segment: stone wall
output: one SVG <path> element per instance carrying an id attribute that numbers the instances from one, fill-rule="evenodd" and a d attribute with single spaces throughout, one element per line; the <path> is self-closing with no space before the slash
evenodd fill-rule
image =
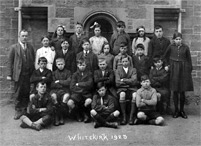
<path id="1" fill-rule="evenodd" d="M 153 33 L 153 27 L 155 23 L 160 24 L 164 27 L 165 36 L 171 39 L 172 34 L 177 27 L 177 21 L 154 21 L 154 8 L 179 8 L 180 5 L 179 0 L 22 0 L 23 4 L 23 7 L 46 7 L 48 11 L 47 12 L 47 16 L 48 20 L 31 20 L 24 19 L 23 26 L 28 27 L 31 33 L 30 40 L 36 49 L 40 47 L 40 36 L 41 36 L 48 32 L 53 32 L 57 25 L 61 24 L 65 25 L 68 32 L 72 33 L 74 29 L 74 22 L 80 21 L 82 22 L 84 18 L 92 12 L 105 10 L 115 16 L 117 19 L 125 21 L 127 26 L 126 31 L 129 33 L 134 33 L 137 26 L 141 25 L 145 25 L 146 29 L 148 33 Z M 201 17 L 200 19 L 201 11 L 201 0 L 182 0 L 182 9 L 185 9 L 186 12 L 182 13 L 182 30 L 184 42 L 190 45 L 193 64 L 194 69 L 192 73 L 194 79 L 195 93 L 196 95 L 200 95 L 201 85 L 201 33 Z M 6 69 L 7 57 L 9 49 L 8 48 L 10 45 L 17 42 L 18 22 L 18 13 L 13 9 L 18 6 L 18 0 L 1 0 L 0 3 L 0 49 L 0 92 L 2 97 L 10 96 L 10 93 L 12 93 L 13 83 L 6 81 Z"/>
<path id="2" fill-rule="evenodd" d="M 195 93 L 196 95 L 201 94 L 201 1 L 199 0 L 182 0 L 182 9 L 185 9 L 186 12 L 182 13 L 182 30 L 183 38 L 184 42 L 190 46 L 192 60 L 193 66 L 193 70 L 192 75 L 194 79 L 194 83 Z"/>

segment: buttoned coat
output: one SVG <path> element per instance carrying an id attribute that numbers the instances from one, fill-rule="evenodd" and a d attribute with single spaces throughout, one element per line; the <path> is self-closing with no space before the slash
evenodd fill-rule
<path id="1" fill-rule="evenodd" d="M 83 94 L 92 93 L 93 89 L 93 78 L 92 73 L 88 70 L 84 70 L 86 71 L 82 72 L 78 70 L 73 74 L 72 79 L 70 84 L 70 88 L 72 93 Z M 78 85 L 80 86 L 76 86 L 76 83 L 80 84 Z"/>
<path id="2" fill-rule="evenodd" d="M 119 54 L 120 44 L 122 43 L 126 43 L 128 48 L 127 54 L 128 53 L 130 56 L 132 52 L 131 47 L 131 43 L 130 36 L 125 32 L 124 32 L 120 34 L 116 32 L 113 34 L 112 34 L 110 42 L 111 47 L 114 55 L 118 55 Z"/>
<path id="3" fill-rule="evenodd" d="M 165 53 L 167 49 L 170 44 L 170 41 L 166 38 L 164 37 L 160 38 L 160 39 L 155 36 L 151 39 L 151 40 L 149 44 L 148 50 L 148 54 L 149 60 L 150 61 L 149 66 L 151 66 L 153 62 L 153 58 L 156 56 L 163 56 Z"/>
<path id="4" fill-rule="evenodd" d="M 10 50 L 8 58 L 8 76 L 11 76 L 12 80 L 15 80 L 13 81 L 18 82 L 22 69 L 22 46 L 18 43 L 13 45 L 10 47 Z M 35 55 L 33 47 L 28 43 L 27 44 L 27 61 L 29 65 L 29 73 L 30 77 L 32 73 L 34 69 L 34 67 Z"/>
<path id="5" fill-rule="evenodd" d="M 94 83 L 96 84 L 100 82 L 104 82 L 107 88 L 114 97 L 117 98 L 117 96 L 115 86 L 115 76 L 113 70 L 107 68 L 105 71 L 104 75 L 103 77 L 102 70 L 99 69 L 94 72 Z"/>
<path id="6" fill-rule="evenodd" d="M 166 64 L 170 65 L 170 89 L 174 91 L 193 91 L 193 84 L 192 77 L 191 73 L 193 68 L 192 65 L 190 50 L 188 46 L 184 44 L 182 44 L 179 47 L 174 44 L 171 44 L 168 48 L 163 57 L 166 61 L 167 62 Z"/>
<path id="7" fill-rule="evenodd" d="M 72 45 L 72 49 L 75 53 L 76 54 L 77 54 L 83 50 L 81 47 L 81 41 L 85 38 L 87 38 L 87 36 L 83 34 L 79 37 L 81 38 L 78 38 L 76 34 L 72 34 L 74 35 L 70 36 L 70 41 Z"/>
<path id="8" fill-rule="evenodd" d="M 149 61 L 147 56 L 143 55 L 140 57 L 140 61 L 139 58 L 139 56 L 137 55 L 133 55 L 133 59 L 132 57 L 133 61 L 133 65 L 135 69 L 136 67 L 137 73 L 137 77 L 139 82 L 142 75 L 148 75 L 149 73 L 148 65 L 148 61 Z"/>
<path id="9" fill-rule="evenodd" d="M 128 68 L 128 72 L 126 73 L 123 68 L 124 67 L 119 67 L 115 72 L 115 80 L 117 89 L 117 93 L 121 93 L 120 92 L 129 90 L 133 91 L 137 91 L 137 87 L 138 83 L 137 78 L 136 69 L 131 67 Z M 122 78 L 125 81 L 121 81 Z"/>

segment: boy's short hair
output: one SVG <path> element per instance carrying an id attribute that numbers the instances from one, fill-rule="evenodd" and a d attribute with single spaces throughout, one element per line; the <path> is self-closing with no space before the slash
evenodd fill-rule
<path id="1" fill-rule="evenodd" d="M 145 75 L 141 76 L 141 82 L 146 80 L 150 80 L 151 79 L 147 76 L 149 75 Z"/>
<path id="2" fill-rule="evenodd" d="M 27 29 L 24 29 L 20 30 L 18 35 L 20 36 L 21 34 L 21 32 L 27 32 L 28 34 L 28 30 Z"/>
<path id="3" fill-rule="evenodd" d="M 106 87 L 106 86 L 104 82 L 98 82 L 96 88 L 97 86 L 97 90 L 98 90 L 103 87 L 107 88 Z"/>
<path id="4" fill-rule="evenodd" d="M 101 63 L 105 61 L 107 65 L 107 62 L 105 58 L 99 58 L 98 61 L 98 63 Z"/>
<path id="5" fill-rule="evenodd" d="M 65 65 L 65 62 L 64 58 L 57 58 L 56 60 L 56 64 L 59 62 L 63 62 Z"/>
<path id="6" fill-rule="evenodd" d="M 116 27 L 123 27 L 121 26 L 126 27 L 125 22 L 123 21 L 118 21 L 116 25 L 118 26 Z"/>
<path id="7" fill-rule="evenodd" d="M 122 60 L 126 58 L 127 58 L 129 62 L 129 58 L 128 55 L 123 55 L 121 58 Z"/>
<path id="8" fill-rule="evenodd" d="M 84 58 L 81 58 L 77 60 L 77 65 L 87 64 L 86 63 L 86 62 Z"/>
<path id="9" fill-rule="evenodd" d="M 163 27 L 160 25 L 155 25 L 154 30 L 159 29 L 161 28 L 163 31 Z"/>
<path id="10" fill-rule="evenodd" d="M 76 25 L 79 25 L 83 27 L 83 24 L 81 22 L 77 22 Z"/>
<path id="11" fill-rule="evenodd" d="M 66 41 L 67 42 L 69 43 L 69 40 L 66 38 L 61 40 L 61 44 Z"/>
<path id="12" fill-rule="evenodd" d="M 127 43 L 125 42 L 121 42 L 120 45 L 120 47 L 127 47 Z"/>
<path id="13" fill-rule="evenodd" d="M 143 44 L 139 43 L 136 47 L 136 49 L 141 48 L 143 51 L 145 49 Z"/>
<path id="14" fill-rule="evenodd" d="M 155 55 L 153 59 L 153 63 L 157 63 L 160 59 L 162 62 L 162 57 L 159 55 Z"/>
<path id="15" fill-rule="evenodd" d="M 44 62 L 47 63 L 47 59 L 44 57 L 40 57 L 38 60 L 38 65 L 40 62 Z"/>
<path id="16" fill-rule="evenodd" d="M 38 82 L 36 85 L 36 87 L 37 89 L 40 84 L 42 85 L 46 85 L 46 83 L 42 81 L 43 82 Z"/>

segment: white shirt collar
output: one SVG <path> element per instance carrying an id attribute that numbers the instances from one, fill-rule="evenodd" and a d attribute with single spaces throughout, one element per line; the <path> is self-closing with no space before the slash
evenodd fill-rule
<path id="1" fill-rule="evenodd" d="M 126 73 L 128 73 L 128 66 L 127 68 L 123 67 L 123 68 Z"/>
<path id="2" fill-rule="evenodd" d="M 66 54 L 68 52 L 68 48 L 67 50 L 63 50 L 62 48 L 63 54 Z"/>
<path id="3" fill-rule="evenodd" d="M 156 68 L 157 70 L 161 70 L 162 66 L 160 68 Z"/>
<path id="4" fill-rule="evenodd" d="M 19 42 L 20 44 L 23 49 L 25 49 L 25 45 L 27 48 L 27 46 L 26 42 L 24 45 L 20 40 Z"/>
<path id="5" fill-rule="evenodd" d="M 40 68 L 39 67 L 40 72 L 43 72 L 45 70 Z"/>
<path id="6" fill-rule="evenodd" d="M 89 54 L 89 49 L 88 51 L 84 50 L 83 51 L 85 54 L 87 54 L 85 53 Z"/>

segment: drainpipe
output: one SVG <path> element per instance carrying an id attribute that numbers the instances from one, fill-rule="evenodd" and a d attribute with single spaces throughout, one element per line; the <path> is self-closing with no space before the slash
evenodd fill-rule
<path id="1" fill-rule="evenodd" d="M 15 7 L 14 10 L 18 12 L 18 35 L 20 31 L 21 31 L 22 27 L 22 14 L 21 10 L 22 6 L 22 0 L 19 0 L 18 3 L 18 7 Z M 19 39 L 19 38 L 18 37 L 18 39 Z"/>
<path id="2" fill-rule="evenodd" d="M 181 32 L 181 28 L 182 20 L 182 13 L 185 13 L 187 11 L 184 9 L 182 9 L 182 0 L 179 0 L 179 7 L 180 9 L 178 21 L 178 32 L 182 33 Z"/>

